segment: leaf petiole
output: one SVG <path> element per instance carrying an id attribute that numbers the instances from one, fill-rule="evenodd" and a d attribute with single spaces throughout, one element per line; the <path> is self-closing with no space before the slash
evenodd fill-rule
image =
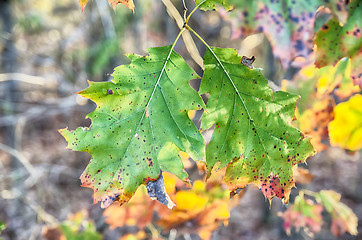
<path id="1" fill-rule="evenodd" d="M 205 0 L 203 1 L 196 6 L 191 12 L 186 19 L 184 25 L 184 27 L 186 27 L 188 22 L 190 18 L 193 14 L 200 6 L 201 5 L 207 1 Z"/>

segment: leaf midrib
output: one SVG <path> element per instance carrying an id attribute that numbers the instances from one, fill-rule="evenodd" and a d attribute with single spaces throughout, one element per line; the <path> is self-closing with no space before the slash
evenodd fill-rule
<path id="1" fill-rule="evenodd" d="M 168 62 L 172 53 L 173 49 L 174 48 L 171 48 L 169 53 L 163 66 L 160 72 L 160 74 L 154 86 L 153 90 L 149 99 L 146 106 L 145 105 L 144 110 L 140 120 L 136 128 L 133 132 L 133 133 L 137 133 L 138 130 L 143 120 L 147 110 L 149 106 L 154 94 L 157 87 L 158 86 L 165 69 Z M 130 138 L 129 142 L 127 146 L 122 154 L 122 160 L 123 158 L 127 152 L 131 144 L 131 143 L 135 136 L 135 134 L 132 134 Z M 109 188 L 110 184 L 114 179 L 113 177 L 108 183 L 105 191 L 106 193 Z M 154 139 L 153 135 L 153 131 L 151 134 L 153 139 Z M 151 122 L 150 125 L 151 130 L 152 132 Z M 123 188 L 124 186 L 121 182 L 122 186 Z M 137 76 L 134 77 L 138 77 L 138 74 Z"/>
<path id="2" fill-rule="evenodd" d="M 211 48 L 212 47 L 207 46 L 209 50 L 212 54 L 228 78 L 233 87 L 235 92 L 238 96 L 249 118 L 249 125 L 251 122 L 256 129 L 256 126 L 253 119 L 252 118 L 245 103 L 232 79 L 219 58 L 217 56 Z M 259 140 L 263 148 L 265 153 L 266 153 L 266 149 L 264 145 L 262 140 L 256 130 L 255 130 Z M 268 154 L 265 154 L 269 160 L 270 162 L 270 156 L 269 158 Z"/>

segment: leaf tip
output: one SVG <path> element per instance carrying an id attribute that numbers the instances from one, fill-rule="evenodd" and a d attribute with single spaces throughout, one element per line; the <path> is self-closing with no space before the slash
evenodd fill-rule
<path id="1" fill-rule="evenodd" d="M 68 127 L 66 127 L 64 128 L 56 130 L 61 134 L 63 135 L 63 131 L 68 131 Z"/>
<path id="2" fill-rule="evenodd" d="M 88 1 L 89 0 L 79 0 L 79 6 L 81 7 L 82 13 L 84 11 L 84 7 L 85 7 Z"/>
<path id="3" fill-rule="evenodd" d="M 68 140 L 67 133 L 71 131 L 68 130 L 68 127 L 65 128 L 56 130 L 65 138 L 65 139 L 68 143 Z M 69 146 L 66 147 L 69 148 Z"/>

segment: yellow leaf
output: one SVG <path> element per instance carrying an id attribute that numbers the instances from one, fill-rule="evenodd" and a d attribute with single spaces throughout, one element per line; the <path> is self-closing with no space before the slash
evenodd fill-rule
<path id="1" fill-rule="evenodd" d="M 305 67 L 301 70 L 301 74 L 307 78 L 311 78 L 314 77 L 315 73 L 316 73 L 316 69 L 313 64 L 310 65 Z"/>
<path id="2" fill-rule="evenodd" d="M 176 183 L 180 183 L 183 184 L 181 180 L 180 180 L 174 175 L 168 172 L 163 172 L 163 176 L 165 185 L 165 189 L 168 194 L 171 195 L 175 193 L 176 189 L 175 190 Z"/>
<path id="3" fill-rule="evenodd" d="M 341 103 L 336 106 L 334 110 L 335 118 L 329 125 L 329 133 L 332 145 L 337 146 L 354 151 L 356 151 L 362 148 L 362 95 L 358 94 L 350 98 L 347 102 Z"/>
<path id="4" fill-rule="evenodd" d="M 350 96 L 354 93 L 360 91 L 360 87 L 357 85 L 355 85 L 351 77 L 351 61 L 347 58 L 343 58 L 334 66 L 327 66 L 320 69 L 316 69 L 316 73 L 319 79 L 317 86 L 317 95 L 329 94 L 333 92 L 340 98 L 346 98 Z"/>
<path id="5" fill-rule="evenodd" d="M 200 211 L 204 208 L 207 203 L 208 199 L 205 197 L 197 195 L 195 192 L 185 191 L 181 191 L 176 193 L 176 201 L 177 209 L 180 210 L 187 210 Z"/>
<path id="6" fill-rule="evenodd" d="M 196 180 L 193 185 L 194 191 L 197 192 L 204 192 L 206 190 L 206 186 L 204 182 L 199 180 Z"/>
<path id="7" fill-rule="evenodd" d="M 127 235 L 122 236 L 119 240 L 138 240 L 145 239 L 146 237 L 146 233 L 144 231 L 140 231 L 136 233 L 125 234 Z"/>

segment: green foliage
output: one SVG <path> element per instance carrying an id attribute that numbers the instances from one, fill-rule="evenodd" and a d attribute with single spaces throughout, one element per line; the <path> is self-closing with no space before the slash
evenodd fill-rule
<path id="1" fill-rule="evenodd" d="M 323 208 L 320 204 L 316 204 L 311 200 L 305 198 L 302 193 L 295 198 L 294 202 L 282 215 L 284 222 L 284 228 L 288 235 L 291 233 L 291 229 L 293 225 L 298 233 L 302 227 L 304 229 L 308 232 L 316 233 L 320 232 L 323 222 L 322 215 Z"/>
<path id="2" fill-rule="evenodd" d="M 60 227 L 61 230 L 67 240 L 98 240 L 102 239 L 102 235 L 96 232 L 96 231 L 93 225 L 89 225 L 88 223 L 82 231 L 80 231 L 76 229 L 75 230 L 73 226 L 65 225 L 67 224 L 62 224 Z"/>
<path id="3" fill-rule="evenodd" d="M 92 156 L 91 161 L 81 177 L 83 186 L 94 189 L 94 202 L 102 201 L 102 207 L 108 207 L 115 199 L 122 203 L 128 202 L 140 185 L 158 182 L 162 171 L 171 172 L 186 183 L 190 182 L 177 151 L 187 152 L 194 160 L 202 160 L 204 156 L 204 139 L 188 117 L 188 111 L 205 108 L 201 126 L 203 130 L 215 127 L 212 137 L 206 151 L 206 161 L 210 176 L 212 170 L 227 167 L 224 180 L 233 191 L 254 182 L 269 200 L 276 196 L 288 202 L 290 191 L 294 184 L 292 167 L 315 153 L 310 141 L 302 132 L 290 125 L 294 118 L 296 102 L 299 96 L 280 91 L 275 93 L 268 85 L 260 70 L 241 64 L 241 58 L 234 49 L 211 48 L 187 23 L 192 11 L 173 45 L 164 47 L 149 49 L 150 56 L 127 55 L 132 62 L 128 65 L 121 66 L 115 69 L 113 82 L 94 83 L 90 82 L 89 88 L 80 92 L 81 95 L 94 101 L 97 105 L 96 110 L 87 116 L 93 120 L 90 128 L 79 128 L 73 132 L 66 129 L 60 131 L 69 143 L 68 147 L 78 151 L 88 151 Z M 203 10 L 215 10 L 219 5 L 230 11 L 232 3 L 239 11 L 242 21 L 241 34 L 262 31 L 269 37 L 275 53 L 282 61 L 283 66 L 288 66 L 291 60 L 298 56 L 309 57 L 313 43 L 312 38 L 314 33 L 315 13 L 319 6 L 326 5 L 330 7 L 333 15 L 339 16 L 339 21 L 347 21 L 342 29 L 359 33 L 355 28 L 360 10 L 355 1 L 349 4 L 332 1 L 276 1 L 196 0 L 197 7 Z M 172 50 L 182 32 L 187 29 L 194 33 L 208 48 L 204 58 L 204 74 L 199 93 L 210 95 L 206 108 L 200 96 L 188 84 L 189 80 L 199 76 Z M 339 50 L 348 45 L 343 51 L 356 55 L 361 42 L 348 36 L 340 40 L 332 40 L 332 34 L 328 32 L 329 47 L 337 41 Z M 348 65 L 342 62 L 339 76 L 344 84 Z M 164 188 L 164 183 L 160 180 L 160 188 Z M 119 1 L 109 1 L 115 6 Z"/>
<path id="4" fill-rule="evenodd" d="M 261 32 L 265 33 L 272 46 L 274 55 L 280 59 L 283 67 L 287 68 L 291 62 L 297 57 L 303 57 L 310 60 L 310 55 L 313 51 L 313 43 L 314 33 L 316 32 L 315 44 L 317 45 L 317 52 L 316 66 L 321 67 L 331 64 L 335 64 L 344 56 L 356 58 L 352 62 L 352 77 L 357 85 L 362 86 L 362 74 L 360 66 L 362 62 L 362 31 L 360 17 L 362 14 L 362 7 L 359 0 L 345 1 L 333 0 L 329 1 L 325 0 L 310 0 L 304 1 L 284 0 L 280 1 L 260 0 L 255 1 L 237 0 L 230 0 L 226 3 L 233 5 L 236 10 L 231 13 L 227 18 L 231 21 L 234 28 L 233 33 L 233 37 L 243 37 L 256 32 Z M 320 10 L 321 14 L 315 20 L 316 12 L 321 5 L 330 9 L 328 11 Z M 219 1 L 205 1 L 210 5 L 214 4 Z M 215 8 L 210 6 L 209 10 Z"/>
<path id="5" fill-rule="evenodd" d="M 6 229 L 6 224 L 4 222 L 0 221 L 0 235 L 2 231 Z M 1 236 L 0 239 L 1 240 L 2 240 Z"/>
<path id="6" fill-rule="evenodd" d="M 57 229 L 61 228 L 60 229 L 60 230 L 65 239 L 70 240 L 98 240 L 102 239 L 102 235 L 97 232 L 96 229 L 94 222 L 90 221 L 87 216 L 86 212 L 82 211 L 80 211 L 69 217 L 68 220 L 64 221 Z"/>
<path id="7" fill-rule="evenodd" d="M 199 8 L 200 9 L 205 11 L 210 10 L 216 10 L 218 6 L 222 6 L 227 11 L 232 9 L 233 7 L 230 3 L 229 5 L 229 0 L 195 0 L 197 6 L 198 4 Z"/>
<path id="8" fill-rule="evenodd" d="M 245 36 L 255 32 L 261 32 L 265 33 L 273 48 L 274 55 L 280 59 L 284 68 L 288 67 L 289 63 L 297 56 L 308 57 L 313 47 L 313 42 L 311 41 L 313 37 L 314 17 L 316 10 L 320 6 L 322 1 L 308 0 L 304 1 L 284 0 L 280 1 L 260 0 L 253 1 L 239 0 L 230 0 L 230 3 L 233 4 L 238 11 L 231 14 L 234 27 L 235 25 L 234 36 Z"/>
<path id="9" fill-rule="evenodd" d="M 118 41 L 115 37 L 114 39 L 110 38 L 100 42 L 95 43 L 90 49 L 87 49 L 88 61 L 87 68 L 86 66 L 87 72 L 88 72 L 92 75 L 98 75 L 102 74 L 105 68 L 109 65 L 112 58 L 113 57 L 119 56 L 119 50 Z"/>
<path id="10" fill-rule="evenodd" d="M 341 195 L 333 190 L 322 190 L 319 192 L 313 192 L 306 190 L 302 190 L 298 196 L 296 197 L 294 202 L 281 216 L 284 221 L 284 228 L 289 235 L 293 225 L 298 232 L 301 228 L 305 228 L 307 232 L 316 233 L 320 232 L 323 221 L 321 213 L 324 209 L 330 216 L 332 221 L 331 224 L 331 232 L 336 236 L 340 236 L 347 232 L 348 232 L 352 235 L 357 235 L 357 231 L 358 219 L 351 209 L 341 202 Z M 309 199 L 304 196 L 308 195 Z M 315 200 L 310 199 L 309 198 L 314 198 Z"/>
<path id="11" fill-rule="evenodd" d="M 358 7 L 350 7 L 349 11 L 350 15 L 346 24 L 341 26 L 337 18 L 331 18 L 320 30 L 316 35 L 316 39 L 315 41 L 318 46 L 317 53 L 317 57 L 316 66 L 321 67 L 332 64 L 336 64 L 339 59 L 345 56 L 352 57 L 358 53 L 361 50 L 362 44 L 361 32 L 362 24 L 360 20 L 360 16 L 362 15 L 362 4 Z M 334 51 L 329 51 L 330 47 L 334 49 Z"/>
<path id="12" fill-rule="evenodd" d="M 202 120 L 202 130 L 215 125 L 215 130 L 206 152 L 206 159 L 209 171 L 213 168 L 217 162 L 220 162 L 219 168 L 227 166 L 225 180 L 232 189 L 241 188 L 250 183 L 255 183 L 261 188 L 265 196 L 270 199 L 275 196 L 283 198 L 288 202 L 290 190 L 294 185 L 292 168 L 296 163 L 304 162 L 307 157 L 313 154 L 314 150 L 309 140 L 298 130 L 290 125 L 294 115 L 296 100 L 300 97 L 284 92 L 274 92 L 268 85 L 268 81 L 264 78 L 259 69 L 251 69 L 241 64 L 241 58 L 234 49 L 213 48 L 207 51 L 204 58 L 205 73 L 201 84 L 200 93 L 209 93 L 209 99 Z"/>
<path id="13" fill-rule="evenodd" d="M 83 186 L 94 189 L 94 202 L 102 201 L 102 207 L 108 207 L 116 198 L 121 204 L 128 201 L 140 185 L 159 178 L 161 171 L 169 171 L 187 183 L 188 179 L 181 160 L 177 151 L 184 151 L 196 160 L 201 160 L 204 156 L 204 142 L 203 138 L 188 116 L 188 111 L 200 109 L 204 106 L 202 99 L 189 85 L 188 80 L 199 77 L 170 46 L 155 48 L 149 48 L 149 56 L 128 55 L 132 62 L 130 64 L 117 67 L 113 74 L 113 82 L 90 83 L 89 87 L 78 94 L 90 99 L 97 104 L 96 110 L 87 116 L 92 120 L 91 128 L 79 128 L 75 131 L 59 130 L 68 142 L 68 147 L 76 151 L 87 151 L 92 155 L 92 159 L 81 177 Z"/>
<path id="14" fill-rule="evenodd" d="M 41 32 L 44 27 L 44 21 L 40 15 L 36 13 L 29 13 L 19 20 L 18 24 L 21 29 L 25 32 L 32 34 L 36 34 L 40 32 Z"/>
<path id="15" fill-rule="evenodd" d="M 348 7 L 349 16 L 346 24 L 342 25 L 336 17 L 333 17 L 326 23 L 322 27 L 316 34 L 315 42 L 317 46 L 316 57 L 316 66 L 323 67 L 330 64 L 334 65 L 343 57 L 350 57 L 353 63 L 355 57 L 358 64 L 354 64 L 352 69 L 355 82 L 359 82 L 362 87 L 361 64 L 360 66 L 362 55 L 361 56 L 362 46 L 362 24 L 361 20 L 362 10 L 362 5 L 357 3 L 360 1 L 353 1 Z"/>

